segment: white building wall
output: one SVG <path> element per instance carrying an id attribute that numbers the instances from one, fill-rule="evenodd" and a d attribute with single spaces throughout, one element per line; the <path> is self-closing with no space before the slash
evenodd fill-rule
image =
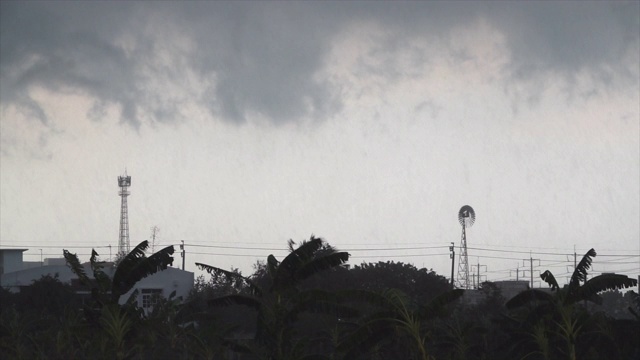
<path id="1" fill-rule="evenodd" d="M 161 295 L 168 298 L 174 290 L 176 293 L 175 298 L 179 298 L 186 299 L 194 284 L 194 273 L 170 267 L 165 270 L 154 274 L 143 279 L 136 284 L 133 289 L 119 299 L 119 304 L 124 304 L 129 298 L 131 294 L 135 289 L 139 289 L 138 304 L 142 306 L 142 298 L 141 294 L 143 289 L 161 289 Z M 77 279 L 77 277 L 67 265 L 51 265 L 49 266 L 43 266 L 5 273 L 0 276 L 0 285 L 12 292 L 18 292 L 21 286 L 29 286 L 35 281 L 46 275 L 54 276 L 57 275 L 60 281 L 67 284 L 71 284 L 72 279 Z M 92 271 L 89 264 L 85 263 L 83 266 L 87 275 L 92 279 Z M 111 277 L 113 276 L 111 267 L 106 267 L 102 270 Z"/>
<path id="2" fill-rule="evenodd" d="M 23 268 L 23 252 L 28 249 L 0 249 L 0 275 L 6 273 L 22 270 Z"/>
<path id="3" fill-rule="evenodd" d="M 137 288 L 138 294 L 137 300 L 140 307 L 143 307 L 143 289 L 160 289 L 163 297 L 168 298 L 175 291 L 175 298 L 182 298 L 184 301 L 193 287 L 194 281 L 194 273 L 170 267 L 165 270 L 154 274 L 145 278 L 140 281 L 128 292 L 122 296 L 119 301 L 123 305 Z"/>
<path id="4" fill-rule="evenodd" d="M 66 259 L 63 257 L 59 258 L 44 258 L 43 265 L 66 265 Z"/>
<path id="5" fill-rule="evenodd" d="M 62 283 L 71 284 L 71 280 L 77 278 L 70 268 L 65 265 L 56 265 L 54 266 L 42 266 L 29 268 L 22 270 L 3 274 L 0 278 L 0 285 L 5 288 L 13 292 L 18 292 L 20 286 L 30 286 L 34 281 L 39 279 L 46 275 L 53 276 L 58 276 L 58 278 Z M 89 264 L 83 264 L 86 274 L 91 274 L 91 272 Z"/>

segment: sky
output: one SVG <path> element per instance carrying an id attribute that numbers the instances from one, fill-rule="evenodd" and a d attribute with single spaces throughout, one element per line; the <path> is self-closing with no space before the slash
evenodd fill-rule
<path id="1" fill-rule="evenodd" d="M 534 276 L 549 268 L 562 283 L 571 273 L 574 260 L 595 247 L 593 273 L 616 272 L 638 277 L 640 265 L 640 2 L 27 2 L 0 2 L 0 247 L 26 248 L 25 261 L 60 256 L 64 247 L 86 261 L 93 246 L 105 260 L 117 252 L 120 212 L 117 177 L 125 172 L 133 178 L 128 201 L 131 247 L 151 237 L 151 227 L 157 226 L 156 248 L 185 241 L 186 269 L 195 271 L 195 261 L 251 274 L 253 265 L 272 253 L 280 259 L 287 254 L 287 240 L 307 240 L 312 234 L 351 254 L 350 264 L 396 260 L 451 276 L 450 243 L 455 243 L 457 278 L 462 231 L 457 214 L 462 205 L 473 206 L 476 223 L 466 230 L 470 273 L 480 268 L 481 280 L 506 280 Z"/>

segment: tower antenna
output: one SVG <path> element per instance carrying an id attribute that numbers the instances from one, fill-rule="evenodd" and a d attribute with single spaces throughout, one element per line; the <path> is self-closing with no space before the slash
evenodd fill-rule
<path id="1" fill-rule="evenodd" d="M 128 209 L 127 198 L 130 194 L 127 187 L 131 186 L 131 176 L 128 176 L 125 169 L 125 174 L 118 177 L 118 185 L 120 188 L 119 195 L 121 198 L 121 208 L 120 225 L 118 249 L 118 255 L 122 256 L 130 252 L 129 228 L 128 219 Z"/>
<path id="2" fill-rule="evenodd" d="M 475 221 L 475 212 L 471 206 L 465 205 L 459 210 L 458 217 L 460 223 L 462 227 L 462 231 L 461 240 L 457 279 L 456 283 L 458 288 L 463 289 L 469 289 L 470 284 L 469 279 L 469 270 L 466 235 L 466 229 L 472 226 Z"/>
<path id="3" fill-rule="evenodd" d="M 155 248 L 156 238 L 160 230 L 158 226 L 155 225 L 151 227 L 151 241 L 152 239 L 151 246 L 151 252 L 152 254 L 155 253 Z"/>

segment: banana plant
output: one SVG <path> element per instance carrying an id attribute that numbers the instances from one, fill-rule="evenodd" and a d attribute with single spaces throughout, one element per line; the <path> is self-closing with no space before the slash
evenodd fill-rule
<path id="1" fill-rule="evenodd" d="M 532 331 L 535 339 L 541 339 L 543 334 L 549 337 L 557 337 L 565 343 L 566 358 L 574 360 L 578 357 L 577 353 L 580 349 L 576 345 L 588 322 L 589 316 L 585 310 L 576 308 L 576 304 L 583 301 L 601 303 L 602 299 L 597 295 L 602 291 L 627 288 L 637 285 L 637 280 L 620 274 L 604 274 L 587 279 L 588 271 L 597 252 L 591 248 L 583 257 L 576 267 L 567 286 L 561 288 L 551 271 L 544 271 L 540 276 L 551 288 L 551 293 L 536 289 L 532 289 L 522 292 L 511 299 L 505 304 L 510 311 L 529 305 L 533 305 L 524 322 Z M 548 348 L 545 346 L 540 349 L 542 353 L 549 354 Z M 547 344 L 547 338 L 544 342 L 536 341 L 540 344 Z M 540 328 L 541 321 L 547 328 Z"/>
<path id="2" fill-rule="evenodd" d="M 133 292 L 123 306 L 119 305 L 120 297 L 129 291 L 139 281 L 148 276 L 165 269 L 172 264 L 174 248 L 170 246 L 163 249 L 148 257 L 145 256 L 145 250 L 150 246 L 146 240 L 139 244 L 130 252 L 123 257 L 113 272 L 113 277 L 110 277 L 105 269 L 106 263 L 99 260 L 99 255 L 93 248 L 90 260 L 90 268 L 93 276 L 93 280 L 87 275 L 76 254 L 71 253 L 65 249 L 63 254 L 70 269 L 78 278 L 81 284 L 90 287 L 92 303 L 84 305 L 84 315 L 91 326 L 102 328 L 104 324 L 105 307 L 116 307 L 126 312 L 133 319 L 141 319 L 144 313 L 135 306 L 137 291 Z"/>
<path id="3" fill-rule="evenodd" d="M 117 304 L 121 296 L 131 290 L 136 283 L 142 279 L 157 272 L 164 270 L 173 263 L 174 246 L 170 246 L 163 249 L 148 257 L 145 254 L 145 250 L 149 247 L 149 243 L 145 240 L 139 244 L 121 259 L 113 274 L 113 278 L 110 278 L 104 270 L 105 262 L 98 260 L 99 255 L 94 249 L 90 258 L 90 265 L 95 282 L 91 280 L 86 273 L 76 254 L 71 253 L 65 249 L 63 253 L 65 259 L 72 272 L 77 276 L 81 284 L 91 287 L 92 296 L 99 306 L 101 307 L 108 303 L 113 303 Z"/>
<path id="4" fill-rule="evenodd" d="M 344 291 L 340 295 L 344 301 L 360 303 L 365 306 L 375 309 L 363 318 L 358 328 L 343 339 L 338 347 L 339 351 L 345 354 L 344 359 L 353 359 L 363 355 L 380 346 L 392 334 L 396 334 L 395 339 L 408 338 L 409 353 L 417 354 L 417 359 L 426 360 L 434 359 L 428 348 L 431 339 L 430 322 L 445 312 L 447 306 L 462 296 L 465 290 L 460 289 L 454 289 L 441 294 L 425 304 L 418 304 L 411 301 L 404 293 L 396 289 L 388 289 L 381 292 L 362 290 Z"/>
<path id="5" fill-rule="evenodd" d="M 195 263 L 199 268 L 217 276 L 223 275 L 243 281 L 247 286 L 248 294 L 232 294 L 209 300 L 209 306 L 243 305 L 253 309 L 257 312 L 255 344 L 259 347 L 250 350 L 255 354 L 268 359 L 298 359 L 310 356 L 304 352 L 304 339 L 295 336 L 294 324 L 300 314 L 310 311 L 336 311 L 335 299 L 332 295 L 320 290 L 306 290 L 299 287 L 303 281 L 318 273 L 341 265 L 348 261 L 349 256 L 348 252 L 340 252 L 326 245 L 323 239 L 312 236 L 308 241 L 304 241 L 296 248 L 294 241 L 289 241 L 290 252 L 281 262 L 272 255 L 268 256 L 266 266 L 269 282 L 268 286 L 262 286 L 251 279 L 232 272 L 201 263 Z"/>

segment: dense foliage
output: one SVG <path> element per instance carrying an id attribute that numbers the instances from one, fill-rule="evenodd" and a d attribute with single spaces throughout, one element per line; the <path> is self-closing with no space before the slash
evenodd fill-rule
<path id="1" fill-rule="evenodd" d="M 167 267 L 171 260 L 172 248 L 148 257 L 144 256 L 145 244 L 141 244 L 120 262 L 113 279 L 105 275 L 95 253 L 90 261 L 94 279 L 90 281 L 73 255 L 65 253 L 70 266 L 92 289 L 92 297 L 81 302 L 70 286 L 62 283 L 54 276 L 46 276 L 14 294 L 1 288 L 0 358 L 7 359 L 166 359 L 562 359 L 639 359 L 640 299 L 633 290 L 622 293 L 617 290 L 637 285 L 637 281 L 624 276 L 597 276 L 585 279 L 596 251 L 589 251 L 577 267 L 569 284 L 561 289 L 549 271 L 542 274 L 552 291 L 528 290 L 510 299 L 504 299 L 498 287 L 490 282 L 483 283 L 476 301 L 471 301 L 462 290 L 453 290 L 445 278 L 428 269 L 418 269 L 412 265 L 393 262 L 364 263 L 350 268 L 345 265 L 349 255 L 333 248 L 318 237 L 299 243 L 289 242 L 290 254 L 281 260 L 269 255 L 266 261 L 257 263 L 252 276 L 243 276 L 237 269 L 225 270 L 211 265 L 197 264 L 211 275 L 198 277 L 188 299 L 162 298 L 150 314 L 141 311 L 133 301 L 119 306 L 115 293 L 122 294 L 143 277 Z"/>

